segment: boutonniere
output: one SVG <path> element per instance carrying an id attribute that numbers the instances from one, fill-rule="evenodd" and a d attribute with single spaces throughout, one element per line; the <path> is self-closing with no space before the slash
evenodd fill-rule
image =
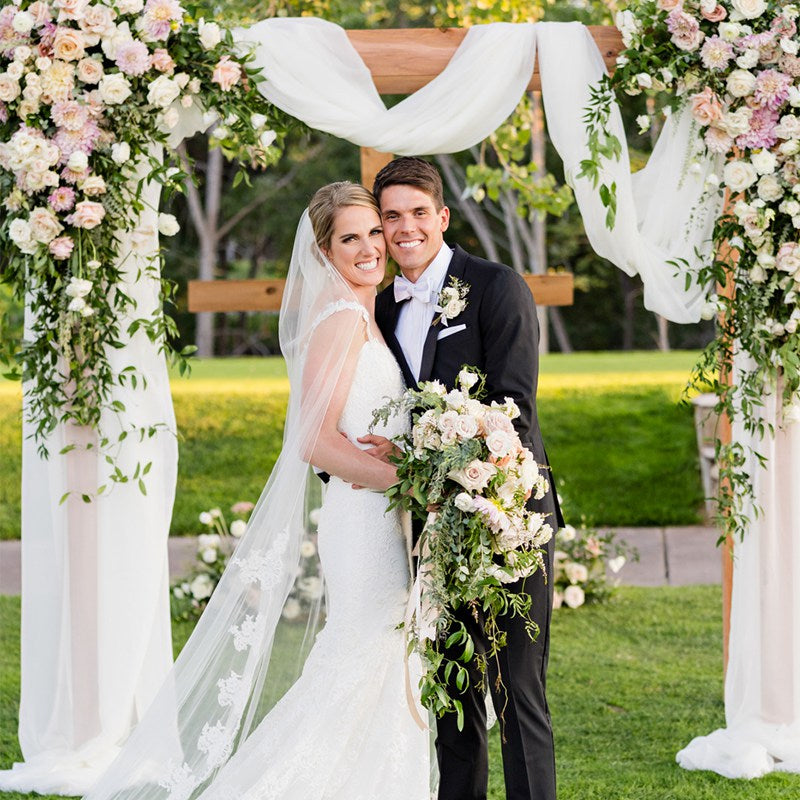
<path id="1" fill-rule="evenodd" d="M 433 319 L 432 325 L 436 325 L 441 322 L 442 325 L 446 327 L 449 321 L 461 314 L 464 311 L 468 304 L 466 299 L 470 288 L 469 284 L 461 282 L 456 278 L 451 275 L 449 285 L 443 288 L 438 297 L 435 311 L 439 312 L 439 316 Z"/>

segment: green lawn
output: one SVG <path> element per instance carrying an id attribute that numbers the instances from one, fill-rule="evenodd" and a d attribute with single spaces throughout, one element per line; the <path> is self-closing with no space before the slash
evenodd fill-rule
<path id="1" fill-rule="evenodd" d="M 690 409 L 675 404 L 695 356 L 694 352 L 667 352 L 553 354 L 542 359 L 539 398 L 541 425 L 552 464 L 572 522 L 584 515 L 591 524 L 615 526 L 697 524 L 702 503 L 695 442 Z M 288 385 L 281 358 L 242 358 L 196 361 L 191 379 L 173 377 L 173 394 L 181 441 L 178 488 L 172 529 L 174 534 L 198 533 L 197 513 L 212 506 L 226 508 L 238 500 L 256 500 L 279 452 Z M 0 463 L 0 538 L 19 537 L 19 485 L 20 467 L 19 386 L 0 381 L 0 442 L 5 456 Z"/>
<path id="2" fill-rule="evenodd" d="M 609 605 L 571 611 L 563 608 L 555 613 L 548 687 L 555 733 L 560 800 L 782 800 L 800 795 L 800 776 L 776 774 L 752 782 L 730 781 L 710 773 L 683 772 L 674 762 L 675 753 L 695 735 L 707 733 L 723 724 L 720 591 L 717 586 L 649 589 L 623 588 Z M 16 712 L 18 700 L 18 598 L 0 598 L 0 640 L 6 644 L 0 651 L 0 768 L 20 757 L 16 742 Z M 501 800 L 503 795 L 497 729 L 491 736 L 491 800 Z M 176 640 L 184 641 L 187 627 L 176 631 Z M 10 793 L 3 796 L 15 800 L 24 796 Z"/>

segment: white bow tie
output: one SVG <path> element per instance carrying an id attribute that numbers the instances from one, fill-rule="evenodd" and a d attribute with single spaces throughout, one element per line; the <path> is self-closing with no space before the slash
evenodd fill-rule
<path id="1" fill-rule="evenodd" d="M 429 304 L 437 301 L 437 293 L 431 289 L 429 279 L 425 277 L 420 278 L 416 283 L 412 282 L 402 276 L 399 275 L 394 278 L 394 296 L 395 302 L 400 302 L 410 298 L 414 298 L 423 303 Z"/>

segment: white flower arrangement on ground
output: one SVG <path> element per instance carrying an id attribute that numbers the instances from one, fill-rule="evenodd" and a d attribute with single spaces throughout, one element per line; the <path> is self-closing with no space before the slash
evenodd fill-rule
<path id="1" fill-rule="evenodd" d="M 454 685 L 463 690 L 469 678 L 464 664 L 475 659 L 483 672 L 487 659 L 495 658 L 506 640 L 499 621 L 504 614 L 529 616 L 531 597 L 517 583 L 538 571 L 544 571 L 543 547 L 554 532 L 544 515 L 527 510 L 526 503 L 531 496 L 541 499 L 549 489 L 549 482 L 528 450 L 522 446 L 512 422 L 520 413 L 512 398 L 486 405 L 479 400 L 485 393 L 483 375 L 467 367 L 459 375 L 457 388 L 449 392 L 436 381 L 425 383 L 375 412 L 375 421 L 412 411 L 412 431 L 397 443 L 404 449 L 396 459 L 399 482 L 387 492 L 394 506 L 401 506 L 426 521 L 419 543 L 419 581 L 421 604 L 410 620 L 409 643 L 422 656 L 424 673 L 420 683 L 422 703 L 438 716 L 454 710 L 462 720 L 461 700 L 452 695 L 443 676 L 452 674 Z M 490 646 L 487 653 L 478 653 L 466 627 L 453 616 L 464 607 L 482 615 Z M 458 646 L 462 654 L 454 660 L 445 655 L 445 648 Z M 531 638 L 538 635 L 535 624 L 529 620 L 527 626 Z"/>
<path id="2" fill-rule="evenodd" d="M 719 335 L 704 353 L 693 374 L 692 387 L 714 385 L 719 399 L 717 412 L 742 421 L 751 434 L 764 432 L 758 415 L 765 391 L 775 391 L 781 379 L 784 405 L 783 425 L 792 424 L 800 414 L 800 207 L 800 4 L 775 0 L 634 0 L 616 16 L 624 43 L 615 74 L 595 88 L 587 117 L 591 157 L 582 163 L 582 172 L 599 184 L 603 159 L 618 156 L 620 143 L 603 130 L 613 94 L 630 95 L 664 92 L 665 115 L 687 106 L 694 119 L 697 138 L 685 164 L 690 171 L 698 153 L 726 161 L 705 183 L 709 195 L 730 191 L 731 202 L 715 225 L 714 238 L 718 256 L 701 270 L 696 280 L 710 292 L 703 315 L 707 320 L 721 315 Z M 751 477 L 743 470 L 745 455 L 740 444 L 717 444 L 721 492 L 717 506 L 727 534 L 743 534 L 746 528 L 745 504 L 752 495 Z M 753 359 L 754 367 L 741 370 L 735 387 L 715 378 L 721 365 L 730 365 L 735 350 L 742 350 Z M 613 187 L 599 187 L 612 222 L 616 203 Z M 714 287 L 731 283 L 736 290 L 717 296 Z M 637 120 L 641 129 L 649 128 L 649 116 Z"/>
<path id="3" fill-rule="evenodd" d="M 623 542 L 618 542 L 613 532 L 601 533 L 583 523 L 578 527 L 567 525 L 556 533 L 553 573 L 554 593 L 554 608 L 566 607 L 576 609 L 586 604 L 602 603 L 608 600 L 619 582 L 616 578 L 609 579 L 608 572 L 615 576 L 629 560 L 638 560 L 638 553 Z"/>
<path id="4" fill-rule="evenodd" d="M 234 517 L 229 525 L 221 509 L 215 508 L 199 513 L 198 521 L 208 530 L 197 537 L 197 549 L 194 567 L 189 575 L 174 583 L 171 588 L 171 609 L 173 620 L 194 620 L 202 614 L 235 551 L 238 542 L 247 530 L 249 517 L 254 507 L 250 501 L 239 501 L 230 507 Z M 321 574 L 316 544 L 316 529 L 318 509 L 309 511 L 305 537 L 300 546 L 300 562 L 294 584 L 284 605 L 282 613 L 285 620 L 292 622 L 304 622 L 314 606 L 322 602 L 324 586 Z"/>
<path id="5" fill-rule="evenodd" d="M 135 385 L 146 380 L 127 369 L 114 375 L 106 353 L 119 344 L 124 317 L 129 317 L 128 334 L 140 329 L 168 352 L 177 329 L 159 307 L 150 317 L 135 308 L 122 283 L 120 233 L 132 230 L 142 210 L 142 184 L 132 180 L 136 169 L 144 166 L 148 179 L 162 183 L 168 192 L 181 187 L 185 174 L 153 158 L 153 145 L 162 145 L 187 109 L 210 124 L 219 116 L 225 120 L 224 152 L 256 167 L 275 162 L 288 121 L 256 91 L 260 75 L 250 65 L 251 55 L 236 55 L 230 33 L 197 16 L 196 6 L 167 0 L 16 0 L 0 6 L 0 277 L 30 309 L 30 328 L 24 342 L 2 340 L 0 359 L 14 366 L 11 375 L 27 381 L 28 411 L 41 452 L 47 453 L 47 436 L 59 422 L 68 421 L 98 429 L 102 410 L 122 411 L 108 398 L 116 381 Z M 180 228 L 172 215 L 160 214 L 157 225 L 162 235 L 175 236 Z M 113 455 L 119 441 L 107 442 L 100 433 L 101 449 Z M 172 297 L 173 286 L 162 283 L 162 301 Z M 134 266 L 145 276 L 156 264 Z M 129 480 L 116 468 L 111 480 Z"/>

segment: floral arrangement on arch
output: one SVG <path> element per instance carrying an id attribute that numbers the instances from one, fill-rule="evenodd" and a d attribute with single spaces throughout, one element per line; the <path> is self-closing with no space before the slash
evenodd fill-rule
<path id="1" fill-rule="evenodd" d="M 142 330 L 170 354 L 177 327 L 160 309 L 150 316 L 137 316 L 136 306 L 124 290 L 121 233 L 133 233 L 143 208 L 142 191 L 145 181 L 161 182 L 167 193 L 181 189 L 187 174 L 156 157 L 153 146 L 164 145 L 184 115 L 193 114 L 207 127 L 219 118 L 225 123 L 217 137 L 227 156 L 241 158 L 240 166 L 265 166 L 277 160 L 288 121 L 256 91 L 260 76 L 250 65 L 251 55 L 236 53 L 231 34 L 175 0 L 13 0 L 0 8 L 0 277 L 29 308 L 30 327 L 25 342 L 3 341 L 0 357 L 14 366 L 10 375 L 27 381 L 28 410 L 42 454 L 47 454 L 46 436 L 61 421 L 98 428 L 102 410 L 123 411 L 108 398 L 115 381 L 143 382 L 128 369 L 113 375 L 107 356 L 108 348 L 120 347 L 120 336 Z M 157 227 L 163 235 L 176 235 L 179 227 L 173 215 L 160 214 Z M 159 264 L 136 265 L 127 269 L 157 276 Z M 161 302 L 171 299 L 172 284 L 161 282 Z M 118 443 L 101 440 L 107 449 Z M 112 479 L 124 480 L 118 470 Z"/>
<path id="2" fill-rule="evenodd" d="M 201 615 L 229 563 L 238 542 L 246 532 L 249 516 L 255 505 L 248 501 L 239 501 L 231 506 L 230 511 L 234 516 L 229 525 L 221 509 L 214 508 L 200 513 L 198 520 L 207 530 L 198 536 L 194 567 L 189 574 L 171 585 L 171 613 L 174 620 L 195 620 Z M 305 622 L 310 613 L 323 598 L 324 586 L 317 554 L 316 531 L 320 509 L 311 509 L 308 514 L 306 534 L 300 546 L 300 562 L 295 580 L 282 610 L 282 617 L 289 622 Z"/>
<path id="3" fill-rule="evenodd" d="M 729 202 L 716 224 L 713 235 L 717 256 L 696 278 L 710 293 L 702 316 L 720 319 L 718 336 L 707 348 L 693 371 L 690 387 L 713 384 L 718 397 L 717 412 L 742 420 L 750 434 L 763 434 L 765 426 L 758 413 L 766 391 L 783 391 L 784 424 L 800 419 L 800 110 L 800 42 L 797 25 L 800 5 L 772 0 L 638 0 L 631 3 L 615 17 L 624 42 L 614 75 L 595 87 L 587 118 L 592 157 L 585 162 L 583 174 L 596 176 L 598 163 L 619 151 L 614 137 L 601 130 L 614 95 L 663 94 L 665 116 L 687 107 L 694 118 L 698 153 L 716 158 L 718 167 L 705 181 L 708 195 L 728 194 Z M 752 497 L 751 478 L 744 469 L 745 454 L 741 444 L 716 443 L 722 488 L 717 507 L 727 533 L 743 534 L 747 524 L 745 499 Z M 739 350 L 749 355 L 752 365 L 737 374 L 736 386 L 730 386 L 721 373 Z M 612 192 L 601 186 L 602 201 L 613 211 Z M 645 114 L 637 120 L 643 132 L 650 126 L 651 118 Z M 688 153 L 689 170 L 697 156 Z M 731 288 L 717 295 L 716 285 Z"/>

